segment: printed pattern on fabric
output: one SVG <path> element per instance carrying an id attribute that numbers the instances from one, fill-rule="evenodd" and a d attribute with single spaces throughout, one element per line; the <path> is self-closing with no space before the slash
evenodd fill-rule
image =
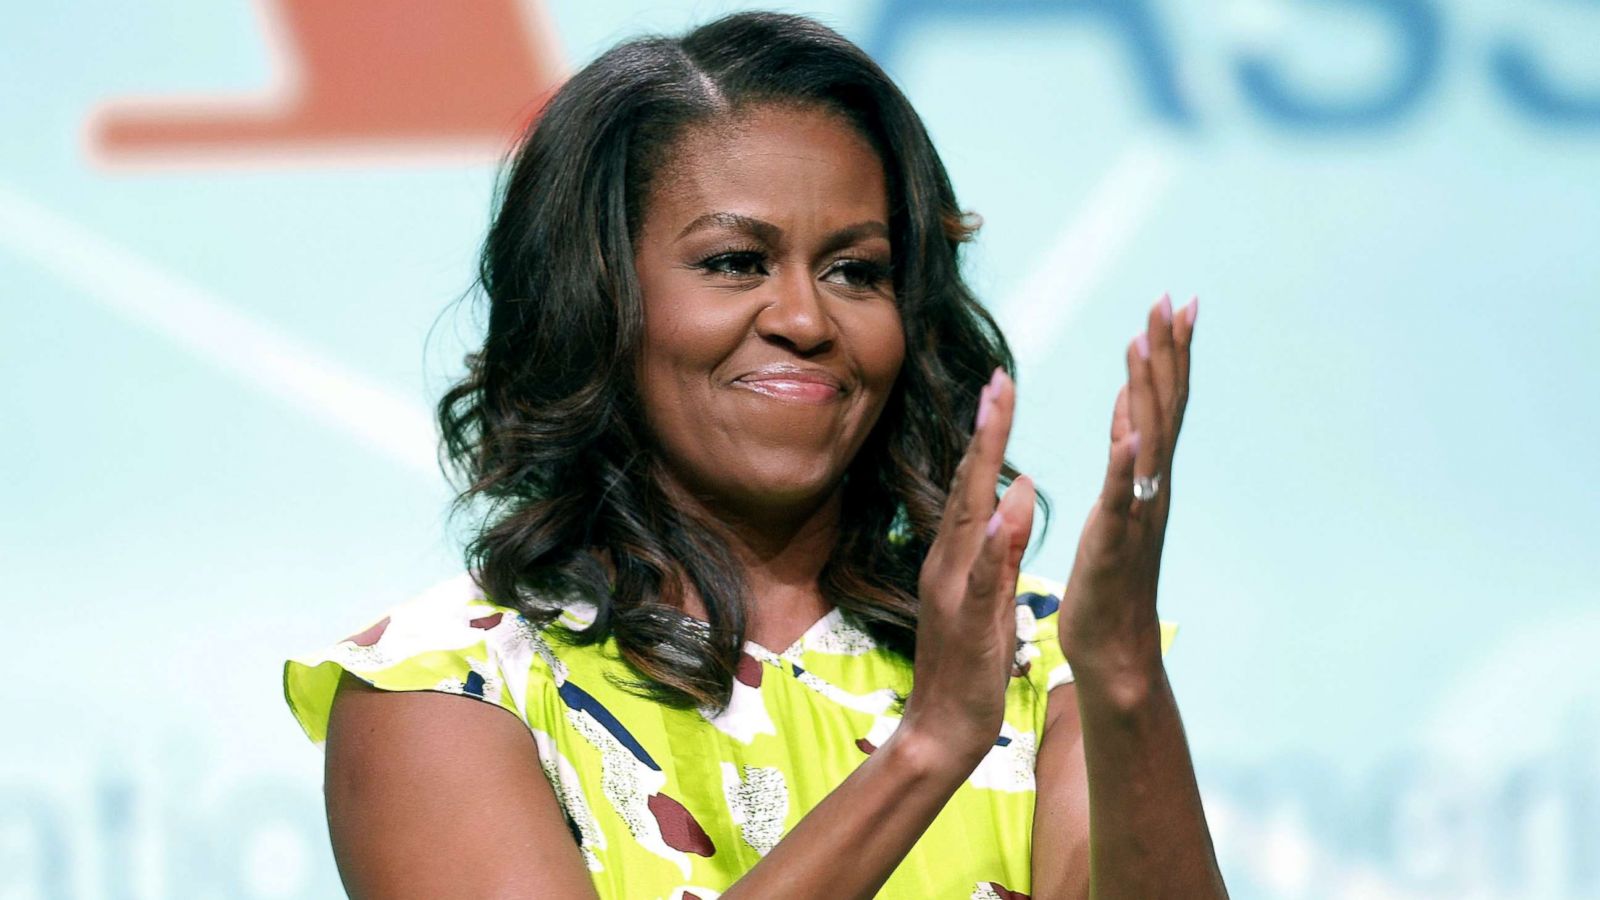
<path id="1" fill-rule="evenodd" d="M 574 602 L 546 627 L 537 630 L 516 610 L 490 602 L 465 573 L 395 608 L 372 625 L 320 653 L 287 661 L 284 673 L 286 700 L 308 736 L 320 744 L 341 674 L 347 672 L 382 690 L 448 692 L 500 706 L 525 721 L 570 830 L 602 899 L 713 900 L 772 849 L 799 820 L 892 735 L 900 720 L 898 703 L 911 689 L 912 663 L 888 651 L 837 608 L 821 618 L 793 645 L 778 653 L 748 642 L 736 672 L 732 700 L 725 711 L 667 708 L 618 686 L 639 676 L 621 659 L 612 640 L 582 648 L 562 638 L 593 621 L 593 606 Z M 1049 690 L 1073 680 L 1057 636 L 1063 586 L 1025 574 L 1019 581 L 1016 608 L 1018 648 L 999 738 L 878 894 L 884 898 L 1028 898 L 1035 766 Z M 1163 622 L 1163 651 L 1175 630 Z"/>

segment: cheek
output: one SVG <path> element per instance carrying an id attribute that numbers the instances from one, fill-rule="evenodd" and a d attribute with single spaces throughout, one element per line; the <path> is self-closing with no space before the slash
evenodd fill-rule
<path id="1" fill-rule="evenodd" d="M 738 346 L 746 330 L 742 319 L 728 304 L 718 305 L 713 298 L 698 297 L 686 292 L 667 302 L 649 305 L 645 311 L 644 350 L 642 358 L 657 377 L 666 377 L 682 382 L 709 383 L 717 373 L 718 367 Z"/>
<path id="2" fill-rule="evenodd" d="M 658 261 L 641 274 L 642 311 L 644 322 L 644 363 L 659 374 L 707 367 L 707 363 L 726 351 L 729 326 L 726 304 L 718 304 L 715 297 L 708 297 L 696 273 L 676 269 Z"/>
<path id="3" fill-rule="evenodd" d="M 863 333 L 869 336 L 859 351 L 858 356 L 864 375 L 876 387 L 885 392 L 892 387 L 904 362 L 905 352 L 905 341 L 902 324 L 898 311 L 891 305 L 884 309 L 874 311 L 873 321 Z"/>
<path id="4" fill-rule="evenodd" d="M 746 327 L 727 298 L 709 296 L 693 282 L 693 272 L 683 279 L 667 275 L 640 285 L 647 292 L 643 304 L 644 327 L 643 342 L 635 377 L 647 422 L 660 442 L 681 452 L 728 425 L 718 418 L 714 398 L 724 376 L 724 364 L 739 343 Z"/>

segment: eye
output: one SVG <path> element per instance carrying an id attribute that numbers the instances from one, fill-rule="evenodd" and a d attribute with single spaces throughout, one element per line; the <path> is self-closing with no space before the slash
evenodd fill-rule
<path id="1" fill-rule="evenodd" d="M 709 273 L 736 276 L 751 276 L 767 274 L 765 267 L 765 255 L 758 251 L 740 250 L 717 254 L 700 261 L 696 266 Z"/>
<path id="2" fill-rule="evenodd" d="M 889 266 L 878 262 L 856 259 L 844 259 L 834 264 L 825 275 L 825 279 L 859 291 L 874 290 L 884 285 L 889 279 L 891 274 Z"/>

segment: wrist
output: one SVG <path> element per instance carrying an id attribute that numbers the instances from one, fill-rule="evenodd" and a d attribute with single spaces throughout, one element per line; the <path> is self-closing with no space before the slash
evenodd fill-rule
<path id="1" fill-rule="evenodd" d="M 1077 695 L 1081 702 L 1119 714 L 1130 714 L 1146 706 L 1166 686 L 1166 674 L 1158 640 L 1153 647 L 1131 646 L 1106 646 L 1084 651 L 1069 657 Z"/>
<path id="2" fill-rule="evenodd" d="M 1078 621 L 1063 618 L 1059 624 L 1058 635 L 1062 652 L 1070 663 L 1077 681 L 1086 676 L 1093 680 L 1115 681 L 1136 680 L 1162 668 L 1162 643 L 1160 622 L 1151 608 L 1147 614 L 1121 615 L 1108 622 L 1105 618 Z"/>
<path id="3" fill-rule="evenodd" d="M 947 732 L 943 734 L 920 728 L 908 720 L 903 720 L 901 724 L 873 755 L 885 754 L 891 758 L 895 767 L 914 774 L 919 780 L 937 783 L 946 782 L 957 785 L 968 776 L 982 759 L 987 747 L 977 748 L 972 741 L 956 740 Z"/>

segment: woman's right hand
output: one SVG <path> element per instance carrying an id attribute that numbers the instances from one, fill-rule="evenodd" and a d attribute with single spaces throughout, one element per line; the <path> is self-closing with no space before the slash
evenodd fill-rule
<path id="1" fill-rule="evenodd" d="M 900 729 L 939 738 L 931 743 L 975 766 L 1000 733 L 1016 649 L 1015 591 L 1021 559 L 1031 534 L 1035 489 L 1026 476 L 1015 479 L 997 504 L 995 494 L 1015 409 L 1015 386 L 999 368 L 981 394 L 975 432 L 953 479 L 938 534 L 921 568 L 913 688 Z"/>

